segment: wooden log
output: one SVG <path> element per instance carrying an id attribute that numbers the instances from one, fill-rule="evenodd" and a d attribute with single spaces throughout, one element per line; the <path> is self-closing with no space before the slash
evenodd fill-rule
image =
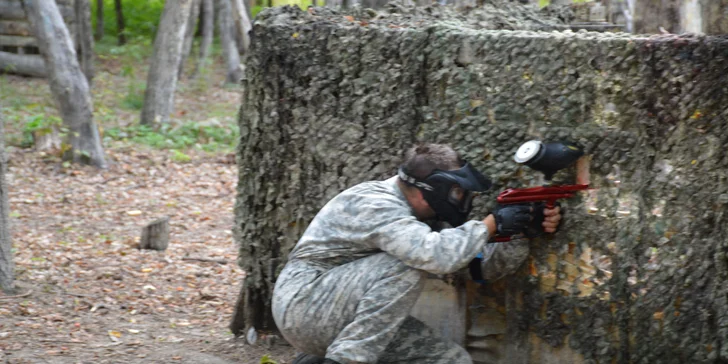
<path id="1" fill-rule="evenodd" d="M 4 35 L 27 36 L 32 36 L 32 31 L 28 22 L 20 20 L 0 20 L 0 34 Z"/>
<path id="2" fill-rule="evenodd" d="M 27 18 L 26 12 L 23 7 L 22 2 L 18 1 L 0 1 L 0 19 L 15 20 L 23 20 Z M 60 11 L 62 18 L 67 21 L 74 19 L 74 9 L 71 3 L 59 2 L 58 7 Z"/>
<path id="3" fill-rule="evenodd" d="M 7 52 L 0 52 L 0 73 L 5 72 L 36 77 L 47 77 L 47 70 L 44 61 L 40 55 L 19 55 Z"/>
<path id="4" fill-rule="evenodd" d="M 37 46 L 37 42 L 34 37 L 26 36 L 12 36 L 0 35 L 0 46 L 13 46 L 18 47 L 33 46 Z"/>
<path id="5" fill-rule="evenodd" d="M 162 251 L 167 249 L 169 240 L 169 217 L 163 217 L 149 224 L 143 228 L 140 243 L 140 249 L 149 249 Z"/>

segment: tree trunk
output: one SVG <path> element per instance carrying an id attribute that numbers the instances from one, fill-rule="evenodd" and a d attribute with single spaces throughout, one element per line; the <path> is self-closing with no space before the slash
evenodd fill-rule
<path id="1" fill-rule="evenodd" d="M 7 193 L 7 184 L 5 178 L 5 174 L 7 167 L 4 145 L 4 122 L 2 114 L 0 110 L 0 288 L 5 294 L 15 294 L 14 279 L 14 267 L 11 236 L 9 230 L 10 226 L 9 217 L 9 207 Z"/>
<path id="2" fill-rule="evenodd" d="M 100 41 L 104 35 L 104 0 L 96 0 L 97 8 L 96 17 L 97 23 L 96 21 L 95 37 L 96 41 Z"/>
<path id="3" fill-rule="evenodd" d="M 0 69 L 2 72 L 6 72 L 23 75 L 38 77 L 47 77 L 47 71 L 42 56 L 36 55 L 20 55 L 12 53 L 0 51 Z"/>
<path id="4" fill-rule="evenodd" d="M 127 40 L 125 34 L 125 23 L 122 6 L 121 0 L 115 0 L 115 7 L 117 24 L 118 40 L 118 45 L 122 45 L 126 44 Z"/>
<path id="5" fill-rule="evenodd" d="M 94 66 L 94 55 L 93 46 L 94 42 L 91 27 L 91 9 L 89 0 L 75 0 L 74 4 L 76 17 L 76 47 L 78 54 L 78 60 L 82 70 L 90 86 L 92 85 L 92 81 L 95 73 Z"/>
<path id="6" fill-rule="evenodd" d="M 189 55 L 191 51 L 196 27 L 199 16 L 200 4 L 200 0 L 193 0 L 186 29 L 180 62 L 178 74 L 178 78 L 181 79 L 183 75 L 184 70 L 184 66 Z"/>
<path id="7" fill-rule="evenodd" d="M 147 85 L 141 119 L 142 124 L 151 125 L 161 122 L 167 122 L 174 109 L 174 95 L 176 87 L 178 71 L 190 8 L 193 0 L 166 1 L 154 44 L 154 50 L 147 78 Z"/>
<path id="8" fill-rule="evenodd" d="M 233 17 L 235 25 L 235 28 L 241 40 L 242 44 L 241 53 L 246 53 L 248 49 L 250 44 L 250 40 L 249 33 L 252 28 L 252 26 L 245 4 L 243 0 L 231 0 Z"/>
<path id="9" fill-rule="evenodd" d="M 202 29 L 202 39 L 200 45 L 200 51 L 198 60 L 194 71 L 191 78 L 195 78 L 201 71 L 203 67 L 206 67 L 214 34 L 214 9 L 213 0 L 202 0 L 202 17 L 200 21 Z"/>
<path id="10" fill-rule="evenodd" d="M 71 37 L 54 0 L 24 0 L 24 6 L 35 35 L 48 72 L 51 90 L 58 103 L 61 116 L 66 126 L 70 129 L 64 158 L 78 162 L 87 163 L 102 168 L 106 167 L 104 154 L 96 124 L 93 121 L 92 106 L 88 83 L 79 66 Z"/>
<path id="11" fill-rule="evenodd" d="M 225 83 L 238 84 L 242 76 L 242 72 L 240 62 L 240 58 L 233 34 L 233 29 L 230 0 L 218 0 L 218 23 L 220 35 L 220 39 L 227 70 Z"/>

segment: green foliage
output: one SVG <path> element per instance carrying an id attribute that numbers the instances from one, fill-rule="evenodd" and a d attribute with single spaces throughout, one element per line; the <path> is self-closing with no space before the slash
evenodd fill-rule
<path id="1" fill-rule="evenodd" d="M 159 23 L 164 6 L 164 0 L 121 0 L 125 24 L 125 33 L 128 39 L 141 36 L 153 39 Z M 111 35 L 115 38 L 117 34 L 117 27 L 116 14 L 113 0 L 104 0 L 104 30 L 107 35 Z M 93 29 L 95 29 L 96 23 L 96 1 L 91 1 Z"/>
<path id="2" fill-rule="evenodd" d="M 126 140 L 136 143 L 147 145 L 155 148 L 164 149 L 182 150 L 188 148 L 196 148 L 208 151 L 230 150 L 234 148 L 239 133 L 236 126 L 222 125 L 217 122 L 188 122 L 174 127 L 168 124 L 161 125 L 158 129 L 145 125 L 135 125 L 125 128 L 110 128 L 105 131 L 105 140 Z"/>
<path id="3" fill-rule="evenodd" d="M 265 8 L 264 6 L 256 5 L 251 8 L 251 14 L 252 18 L 255 18 L 259 12 L 263 10 Z"/>
<path id="4" fill-rule="evenodd" d="M 263 356 L 260 361 L 260 364 L 277 364 L 277 362 L 272 359 L 270 359 L 269 354 L 268 356 L 267 354 Z"/>
<path id="5" fill-rule="evenodd" d="M 114 35 L 106 34 L 104 38 L 94 44 L 96 53 L 102 56 L 109 56 L 118 57 L 124 60 L 123 69 L 124 75 L 133 74 L 133 70 L 152 54 L 153 50 L 152 46 L 153 42 L 153 38 L 142 35 L 127 37 L 127 43 L 123 45 L 119 46 Z"/>
<path id="6" fill-rule="evenodd" d="M 43 135 L 51 133 L 54 128 L 58 130 L 64 131 L 62 127 L 62 121 L 59 117 L 46 115 L 44 112 L 27 118 L 23 128 L 23 138 L 19 145 L 22 147 L 31 147 L 34 142 L 34 133 Z"/>
<path id="7" fill-rule="evenodd" d="M 128 90 L 126 95 L 121 101 L 122 106 L 128 109 L 135 110 L 141 110 L 144 104 L 144 100 L 146 84 L 141 81 L 131 81 L 128 86 Z"/>
<path id="8" fill-rule="evenodd" d="M 191 161 L 191 157 L 188 155 L 180 151 L 175 149 L 176 150 L 172 150 L 173 154 L 172 156 L 172 160 L 179 163 L 187 163 Z"/>

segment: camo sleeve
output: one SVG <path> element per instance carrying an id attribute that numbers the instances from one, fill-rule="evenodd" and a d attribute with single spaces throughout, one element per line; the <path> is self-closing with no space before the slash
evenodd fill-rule
<path id="1" fill-rule="evenodd" d="M 387 203 L 375 205 L 365 209 L 376 217 L 371 220 L 370 234 L 367 240 L 376 247 L 396 257 L 409 266 L 436 274 L 445 274 L 454 272 L 466 266 L 483 248 L 489 235 L 485 224 L 480 221 L 470 221 L 456 228 L 444 229 L 438 232 L 434 231 L 426 224 L 418 220 L 413 216 L 404 216 L 400 214 L 390 214 Z M 390 215 L 392 218 L 382 218 Z"/>

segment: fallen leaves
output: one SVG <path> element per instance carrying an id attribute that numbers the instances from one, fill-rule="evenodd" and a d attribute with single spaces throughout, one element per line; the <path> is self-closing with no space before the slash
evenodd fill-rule
<path id="1" fill-rule="evenodd" d="M 31 153 L 19 149 L 12 152 L 9 169 L 12 176 L 10 191 L 17 280 L 21 287 L 19 296 L 0 296 L 0 350 L 15 351 L 28 347 L 40 355 L 68 355 L 69 351 L 94 363 L 94 348 L 125 356 L 123 349 L 132 346 L 147 350 L 133 353 L 135 358 L 154 354 L 153 343 L 195 343 L 193 333 L 206 333 L 208 338 L 227 339 L 227 325 L 244 274 L 237 265 L 225 263 L 236 261 L 237 251 L 230 232 L 237 172 L 234 165 L 221 163 L 216 156 L 194 155 L 195 165 L 183 167 L 173 161 L 165 151 L 138 151 L 134 149 L 108 149 L 109 159 L 117 162 L 104 171 L 72 166 L 77 173 L 67 172 Z M 143 223 L 138 217 L 155 218 L 162 215 L 172 217 L 170 247 L 164 253 L 136 249 Z M 84 343 L 89 345 L 68 348 L 66 343 Z M 44 340 L 29 340 L 38 336 Z"/>

